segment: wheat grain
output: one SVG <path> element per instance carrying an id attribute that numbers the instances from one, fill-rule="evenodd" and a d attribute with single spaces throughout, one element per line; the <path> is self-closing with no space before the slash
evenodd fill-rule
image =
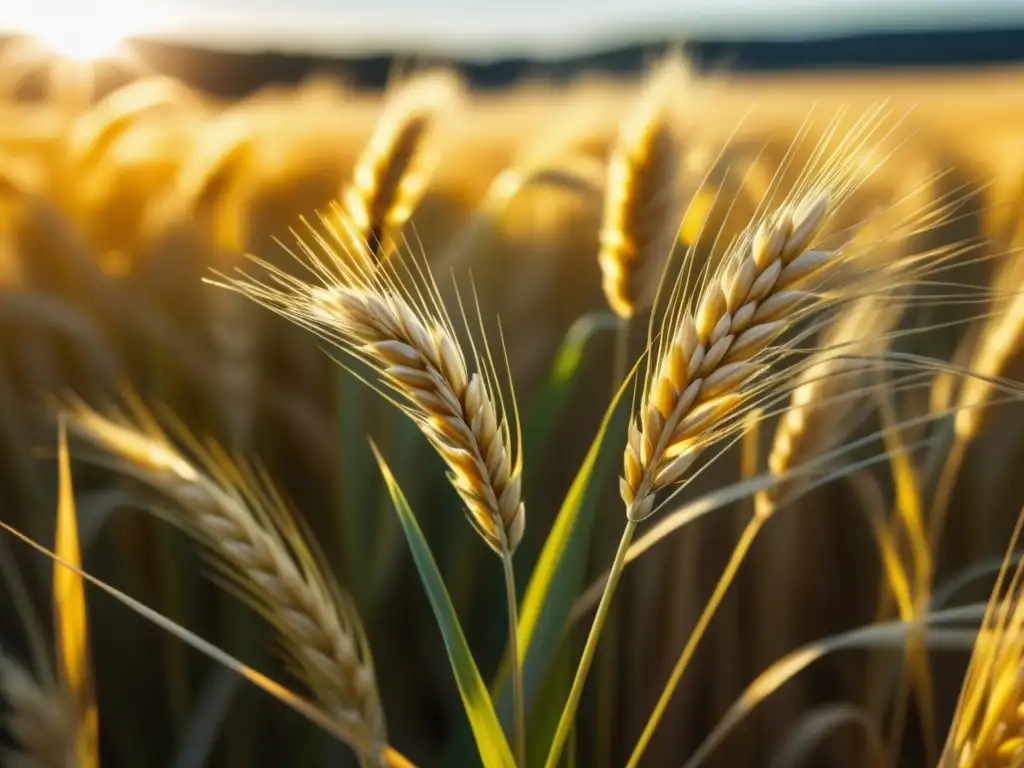
<path id="1" fill-rule="evenodd" d="M 944 749 L 939 762 L 940 768 L 1017 768 L 1024 763 L 1024 624 L 1024 591 L 1022 581 L 1024 563 L 1019 563 L 1011 574 L 1009 570 L 1010 557 L 1008 553 L 991 596 L 975 644 Z M 1020 535 L 1022 520 L 1019 519 L 1008 550 L 1011 555 Z"/>
<path id="2" fill-rule="evenodd" d="M 807 250 L 829 212 L 829 197 L 823 192 L 809 196 L 795 208 L 784 210 L 764 223 L 708 284 L 695 313 L 683 310 L 651 375 L 636 418 L 630 425 L 619 489 L 631 520 L 640 520 L 652 512 L 655 492 L 681 478 L 722 421 L 734 413 L 743 400 L 742 388 L 766 365 L 758 356 L 784 331 L 797 310 L 811 295 L 799 289 L 799 283 L 821 277 L 835 261 L 831 252 Z"/>
<path id="3" fill-rule="evenodd" d="M 369 244 L 374 253 L 382 253 L 389 247 L 418 204 L 427 186 L 434 164 L 434 153 L 428 143 L 429 135 L 442 110 L 449 107 L 458 91 L 458 82 L 451 74 L 440 72 L 415 77 L 401 85 L 390 99 L 366 147 L 355 164 L 351 181 L 342 194 L 342 204 L 353 229 L 356 242 Z"/>
<path id="4" fill-rule="evenodd" d="M 906 269 L 905 263 L 870 267 L 869 249 L 851 239 L 824 247 L 821 234 L 854 193 L 886 159 L 876 154 L 884 142 L 878 136 L 880 110 L 869 113 L 836 142 L 837 122 L 825 131 L 785 199 L 774 205 L 774 188 L 761 203 L 761 213 L 733 243 L 718 266 L 706 267 L 703 288 L 690 293 L 686 284 L 693 261 L 687 261 L 674 279 L 662 317 L 651 319 L 647 372 L 637 413 L 629 427 L 619 492 L 634 523 L 652 514 L 656 492 L 680 480 L 704 448 L 737 430 L 756 393 L 770 393 L 785 385 L 792 371 L 770 372 L 770 365 L 786 356 L 788 345 L 776 342 L 787 328 L 853 296 L 878 290 L 883 272 L 893 281 Z M 798 136 L 775 178 L 782 179 L 802 138 Z M 656 320 L 660 323 L 657 346 L 651 342 Z M 659 293 L 668 284 L 663 277 Z"/>
<path id="5" fill-rule="evenodd" d="M 148 417 L 140 416 L 138 426 L 127 420 L 113 420 L 80 404 L 73 411 L 70 424 L 77 434 L 119 459 L 119 468 L 175 502 L 177 508 L 169 512 L 169 519 L 189 532 L 214 554 L 221 569 L 280 635 L 292 669 L 308 685 L 347 736 L 350 746 L 366 759 L 378 761 L 385 742 L 385 727 L 370 650 L 354 606 L 324 569 L 300 535 L 284 504 L 267 483 L 215 450 L 206 458 L 206 471 L 177 450 Z"/>
<path id="6" fill-rule="evenodd" d="M 0 751 L 1 762 L 10 768 L 75 768 L 76 728 L 74 712 L 70 699 L 55 683 L 45 684 L 39 681 L 26 669 L 5 654 L 0 653 L 0 695 L 6 703 L 8 710 L 4 718 L 4 727 L 17 747 Z"/>
<path id="7" fill-rule="evenodd" d="M 637 106 L 622 123 L 608 163 L 603 220 L 600 235 L 599 263 L 605 296 L 612 310 L 622 318 L 630 318 L 650 305 L 661 269 L 674 244 L 678 227 L 679 201 L 677 177 L 682 149 L 670 120 L 670 99 L 679 97 L 678 86 L 683 82 L 676 61 L 671 59 L 655 74 Z"/>
<path id="8" fill-rule="evenodd" d="M 389 397 L 411 417 L 447 464 L 451 481 L 467 507 L 469 518 L 484 540 L 500 555 L 512 555 L 521 540 L 526 523 L 521 493 L 522 456 L 514 394 L 510 392 L 514 419 L 507 418 L 489 348 L 482 354 L 472 345 L 475 370 L 471 369 L 426 266 L 397 257 L 367 272 L 362 270 L 366 258 L 348 259 L 313 230 L 320 253 L 300 239 L 301 261 L 324 282 L 320 285 L 305 283 L 261 262 L 271 275 L 269 284 L 247 276 L 219 284 L 242 293 L 300 325 L 310 329 L 370 365 L 380 377 L 382 388 L 398 395 L 398 400 Z M 336 244 L 344 245 L 344 237 L 331 228 Z"/>

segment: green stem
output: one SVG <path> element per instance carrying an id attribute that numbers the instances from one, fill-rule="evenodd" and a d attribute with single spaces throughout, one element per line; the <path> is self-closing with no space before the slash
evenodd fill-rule
<path id="1" fill-rule="evenodd" d="M 614 393 L 618 391 L 626 373 L 629 336 L 629 320 L 624 318 L 620 318 L 616 333 L 614 355 L 612 371 L 612 392 Z"/>
<path id="2" fill-rule="evenodd" d="M 511 553 L 506 552 L 502 557 L 508 609 L 509 654 L 512 665 L 514 724 L 514 754 L 517 766 L 525 767 L 526 747 L 525 718 L 525 703 L 522 666 L 518 646 L 518 620 L 517 597 Z"/>
<path id="3" fill-rule="evenodd" d="M 559 721 L 544 768 L 556 768 L 570 730 L 573 724 L 589 669 L 593 660 L 600 634 L 608 614 L 610 604 L 625 564 L 625 557 L 636 530 L 637 522 L 627 519 L 619 545 L 577 669 L 569 695 Z"/>
<path id="4" fill-rule="evenodd" d="M 639 739 L 627 764 L 627 768 L 635 768 L 649 743 L 673 695 L 675 690 L 710 622 L 733 581 L 757 534 L 767 518 L 762 515 L 755 514 L 745 528 L 714 590 L 690 636 L 650 717 Z"/>

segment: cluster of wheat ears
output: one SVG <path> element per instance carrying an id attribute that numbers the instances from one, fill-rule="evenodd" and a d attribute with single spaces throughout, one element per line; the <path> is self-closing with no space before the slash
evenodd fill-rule
<path id="1" fill-rule="evenodd" d="M 603 164 L 586 152 L 591 125 L 584 120 L 498 176 L 460 239 L 440 256 L 425 254 L 410 223 L 436 177 L 444 133 L 457 130 L 464 85 L 448 72 L 410 77 L 396 88 L 331 208 L 300 227 L 285 263 L 268 254 L 218 262 L 200 285 L 213 317 L 211 341 L 220 351 L 220 407 L 231 450 L 197 439 L 172 417 L 158 419 L 132 395 L 122 411 L 62 398 L 59 409 L 73 437 L 101 451 L 99 461 L 155 492 L 158 513 L 198 541 L 224 583 L 266 619 L 303 694 L 293 693 L 178 627 L 173 632 L 255 682 L 344 742 L 364 765 L 409 766 L 415 761 L 390 734 L 369 637 L 353 597 L 338 582 L 320 545 L 252 456 L 237 455 L 259 425 L 239 404 L 252 397 L 251 338 L 246 332 L 255 303 L 312 332 L 341 356 L 337 362 L 412 421 L 443 463 L 468 521 L 499 560 L 504 579 L 507 638 L 502 672 L 490 690 L 481 678 L 433 555 L 382 449 L 365 443 L 379 463 L 442 634 L 477 749 L 460 756 L 461 764 L 562 766 L 626 565 L 711 508 L 750 498 L 750 513 L 626 760 L 638 766 L 756 538 L 785 508 L 826 483 L 848 483 L 868 511 L 884 574 L 882 600 L 891 619 L 838 637 L 833 646 L 897 647 L 907 657 L 900 691 L 882 711 L 892 719 L 889 744 L 863 710 L 835 709 L 823 730 L 851 723 L 863 729 L 871 759 L 887 765 L 912 702 L 930 764 L 957 768 L 1024 765 L 1024 577 L 1007 556 L 988 604 L 942 610 L 933 603 L 935 556 L 960 466 L 992 407 L 1024 392 L 1014 380 L 1024 309 L 1014 252 L 980 255 L 970 242 L 936 243 L 928 234 L 956 220 L 972 197 L 953 186 L 950 195 L 920 194 L 942 177 L 941 168 L 908 185 L 894 182 L 886 165 L 915 142 L 912 116 L 885 105 L 796 124 L 785 144 L 755 143 L 740 129 L 700 162 L 687 147 L 701 92 L 676 57 L 654 69 L 617 125 Z M 586 388 L 611 395 L 607 413 L 570 488 L 525 585 L 515 559 L 529 528 L 527 510 L 551 499 L 524 499 L 524 475 L 531 470 L 503 327 L 462 269 L 468 253 L 486 246 L 487 217 L 531 184 L 546 183 L 600 198 L 592 266 L 613 316 L 608 375 L 587 375 Z M 41 653 L 34 673 L 4 654 L 0 680 L 13 747 L 5 764 L 31 766 L 98 764 L 95 709 L 78 705 L 85 675 L 56 674 Z M 248 200 L 255 193 L 242 168 L 255 155 L 274 168 L 274 142 L 250 140 L 250 114 L 217 123 L 222 139 L 191 150 L 210 154 L 182 171 L 175 194 L 147 213 L 155 221 L 191 209 L 210 217 L 219 251 L 244 253 L 253 245 L 234 208 L 209 202 L 226 186 Z M 605 444 L 623 447 L 618 477 L 622 536 L 604 575 L 566 601 L 552 597 L 578 553 L 584 491 L 600 482 L 594 462 Z M 102 121 L 79 123 L 69 139 L 77 155 L 53 172 L 57 186 L 31 198 L 39 206 L 64 194 L 60 179 L 86 173 L 103 190 L 100 156 L 136 114 L 192 97 L 161 80 L 107 101 Z M 756 678 L 696 749 L 674 757 L 692 767 L 706 761 L 749 710 L 832 646 L 824 642 L 789 654 Z M 944 747 L 935 739 L 930 649 L 968 643 L 975 649 Z M 543 739 L 532 731 L 543 697 L 538 684 L 561 647 L 573 652 L 571 673 Z M 685 491 L 738 443 L 754 462 L 745 479 L 694 500 Z M 951 362 L 907 342 L 963 324 L 971 329 Z M 957 276 L 971 261 L 1000 263 L 1000 275 L 985 289 L 972 288 Z M 760 425 L 773 424 L 763 473 L 758 474 Z M 949 305 L 968 308 L 960 320 L 936 323 L 934 309 Z M 28 187 L 13 162 L 0 180 L 12 189 Z M 884 491 L 870 467 L 891 466 Z M 58 567 L 84 573 L 57 547 Z M 76 608 L 55 592 L 57 614 Z M 107 258 L 136 245 L 108 243 Z M 589 623 L 581 648 L 568 640 Z M 893 514 L 879 496 L 892 486 Z M 976 639 L 960 625 L 981 620 Z"/>

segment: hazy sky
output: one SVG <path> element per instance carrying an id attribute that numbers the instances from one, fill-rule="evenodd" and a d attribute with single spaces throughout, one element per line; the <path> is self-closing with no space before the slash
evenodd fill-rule
<path id="1" fill-rule="evenodd" d="M 765 35 L 832 33 L 846 30 L 913 25 L 993 25 L 1024 22 L 1024 0 L 214 0 L 0 0 L 0 27 L 19 28 L 64 24 L 81 34 L 102 24 L 125 27 L 124 32 L 173 31 L 238 46 L 259 45 L 370 49 L 404 44 L 435 46 L 471 54 L 560 53 L 575 49 L 654 36 L 695 34 L 742 35 L 754 29 Z"/>

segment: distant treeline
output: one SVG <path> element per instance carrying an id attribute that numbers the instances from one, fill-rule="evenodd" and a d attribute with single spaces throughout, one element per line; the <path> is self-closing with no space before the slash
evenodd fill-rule
<path id="1" fill-rule="evenodd" d="M 454 63 L 477 88 L 502 88 L 527 77 L 560 81 L 587 72 L 629 75 L 642 70 L 673 43 L 628 46 L 596 53 L 553 60 L 510 58 L 487 62 L 447 61 L 435 55 L 424 57 L 381 55 L 351 58 L 265 52 L 246 54 L 154 41 L 138 41 L 132 46 L 146 65 L 154 71 L 176 77 L 206 92 L 225 97 L 241 96 L 269 83 L 294 84 L 314 73 L 337 74 L 356 88 L 377 89 L 383 86 L 395 69 L 429 63 Z M 898 32 L 863 34 L 792 41 L 722 41 L 710 40 L 686 42 L 685 51 L 698 70 L 751 72 L 862 67 L 954 67 L 996 65 L 1024 62 L 1024 27 L 999 29 L 928 32 Z M 105 78 L 119 80 L 117 73 L 105 73 Z M 0 51 L 6 38 L 0 37 Z"/>

